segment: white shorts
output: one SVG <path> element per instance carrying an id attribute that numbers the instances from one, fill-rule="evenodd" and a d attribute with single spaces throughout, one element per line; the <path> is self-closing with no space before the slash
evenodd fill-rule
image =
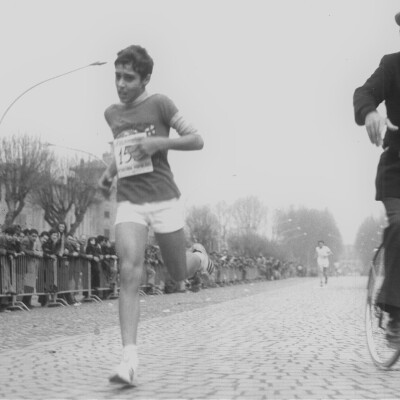
<path id="1" fill-rule="evenodd" d="M 327 259 L 319 259 L 317 262 L 320 270 L 324 270 L 322 269 L 327 268 L 329 267 L 329 260 Z"/>
<path id="2" fill-rule="evenodd" d="M 131 222 L 140 224 L 152 228 L 155 233 L 169 233 L 177 231 L 184 227 L 183 206 L 181 200 L 177 198 L 165 201 L 139 204 L 134 204 L 128 201 L 118 202 L 115 224 Z"/>

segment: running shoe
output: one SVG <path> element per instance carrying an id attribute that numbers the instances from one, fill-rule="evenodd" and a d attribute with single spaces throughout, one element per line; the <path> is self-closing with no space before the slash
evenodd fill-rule
<path id="1" fill-rule="evenodd" d="M 132 386 L 137 386 L 137 376 L 138 362 L 136 358 L 136 360 L 132 357 L 127 357 L 125 354 L 120 364 L 116 367 L 113 373 L 109 378 L 109 381 L 112 383 L 126 384 Z"/>
<path id="2" fill-rule="evenodd" d="M 194 243 L 191 249 L 193 253 L 197 252 L 201 254 L 200 258 L 201 262 L 201 273 L 207 274 L 209 276 L 213 274 L 215 268 L 213 262 L 208 255 L 204 247 L 204 246 L 199 243 Z"/>

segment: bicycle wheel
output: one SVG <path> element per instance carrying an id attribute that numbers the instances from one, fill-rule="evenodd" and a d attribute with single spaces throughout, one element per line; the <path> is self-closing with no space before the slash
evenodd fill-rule
<path id="1" fill-rule="evenodd" d="M 367 291 L 367 297 L 365 315 L 365 323 L 367 343 L 370 354 L 374 364 L 383 369 L 387 369 L 394 365 L 400 356 L 400 349 L 392 348 L 386 338 L 386 327 L 389 321 L 389 314 L 383 311 L 376 303 L 379 291 L 383 281 L 385 272 L 384 265 L 384 249 L 382 244 L 374 256 L 370 270 Z"/>

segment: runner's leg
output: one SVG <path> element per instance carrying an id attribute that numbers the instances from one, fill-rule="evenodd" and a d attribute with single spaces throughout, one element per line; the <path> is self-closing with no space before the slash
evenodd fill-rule
<path id="1" fill-rule="evenodd" d="M 323 268 L 319 263 L 318 266 L 318 275 L 320 282 L 320 286 L 323 286 Z"/>
<path id="2" fill-rule="evenodd" d="M 195 253 L 186 250 L 186 241 L 184 231 L 185 230 L 181 229 L 177 231 L 169 233 L 156 233 L 155 236 L 159 245 L 164 263 L 166 266 L 173 279 L 178 282 L 194 276 L 195 273 L 200 270 L 201 264 L 199 256 Z"/>
<path id="3" fill-rule="evenodd" d="M 139 307 L 140 303 L 139 292 L 144 261 L 145 247 L 147 242 L 148 228 L 143 225 L 131 222 L 127 222 L 116 225 L 116 248 L 120 263 L 120 281 L 119 313 L 122 341 L 123 346 L 132 344 L 136 344 L 138 323 L 140 314 Z"/>
<path id="4" fill-rule="evenodd" d="M 143 269 L 145 250 L 147 240 L 148 230 L 147 226 L 131 222 L 124 222 L 116 225 L 116 239 L 117 253 L 120 260 L 120 279 L 121 277 L 119 304 L 119 311 L 120 325 L 123 348 L 121 362 L 115 369 L 109 379 L 109 382 L 127 384 L 137 386 L 137 372 L 139 361 L 136 343 L 138 325 L 140 313 L 139 308 L 140 304 L 139 291 Z"/>

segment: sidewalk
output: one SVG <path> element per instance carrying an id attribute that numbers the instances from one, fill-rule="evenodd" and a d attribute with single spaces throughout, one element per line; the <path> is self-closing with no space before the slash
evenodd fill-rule
<path id="1" fill-rule="evenodd" d="M 366 281 L 353 278 L 331 278 L 330 287 L 319 289 L 316 280 L 296 279 L 292 284 L 276 282 L 272 287 L 265 281 L 265 292 L 168 316 L 143 321 L 139 332 L 141 364 L 138 388 L 123 388 L 109 384 L 107 378 L 111 367 L 119 361 L 120 345 L 119 327 L 97 328 L 90 334 L 86 333 L 49 340 L 44 337 L 42 341 L 20 349 L 0 350 L 0 398 L 15 399 L 126 399 L 277 399 L 300 398 L 305 399 L 338 398 L 400 398 L 399 368 L 388 372 L 378 371 L 371 363 L 365 344 L 363 326 L 364 289 Z"/>

